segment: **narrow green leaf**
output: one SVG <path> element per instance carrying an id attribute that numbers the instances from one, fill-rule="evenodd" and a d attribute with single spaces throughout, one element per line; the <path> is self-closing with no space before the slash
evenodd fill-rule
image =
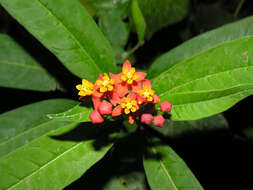
<path id="1" fill-rule="evenodd" d="M 47 114 L 48 118 L 60 121 L 66 121 L 83 122 L 90 121 L 89 117 L 90 113 L 94 110 L 91 108 L 89 108 L 81 105 L 77 105 L 72 108 L 64 112 L 55 114 Z"/>
<path id="2" fill-rule="evenodd" d="M 194 133 L 199 132 L 205 132 L 215 130 L 223 130 L 228 129 L 228 124 L 226 120 L 223 115 L 219 114 L 206 118 L 197 120 L 187 121 L 175 121 L 167 120 L 163 127 L 155 127 L 155 126 L 152 128 L 162 133 L 165 137 L 175 138 L 182 135 Z"/>
<path id="3" fill-rule="evenodd" d="M 4 34 L 0 34 L 0 86 L 4 87 L 30 90 L 43 91 L 48 91 L 55 90 L 59 85 L 53 77 L 39 64 L 36 61 L 8 36 Z"/>
<path id="4" fill-rule="evenodd" d="M 137 32 L 139 43 L 142 43 L 144 39 L 146 28 L 146 23 L 142 13 L 139 7 L 138 2 L 137 0 L 132 0 L 131 9 L 132 16 L 135 27 Z"/>
<path id="5" fill-rule="evenodd" d="M 138 0 L 138 3 L 142 13 L 143 14 L 147 24 L 147 37 L 150 38 L 154 32 L 170 24 L 173 24 L 178 22 L 183 19 L 186 15 L 188 11 L 189 1 L 187 0 L 158 0 L 160 1 L 154 0 Z"/>
<path id="6" fill-rule="evenodd" d="M 72 107 L 77 104 L 75 101 L 64 99 L 55 99 L 43 101 L 25 106 L 5 113 L 0 115 L 0 157 L 26 144 L 32 140 L 50 131 L 62 126 L 68 122 L 62 122 L 50 120 L 46 117 L 46 114 L 51 113 L 55 113 L 70 109 Z"/>
<path id="7" fill-rule="evenodd" d="M 182 62 L 185 59 L 192 57 L 201 53 L 220 44 L 234 40 L 244 36 L 249 36 L 253 35 L 253 17 L 248 17 L 237 22 L 223 26 L 219 28 L 203 34 L 196 37 L 186 42 L 161 56 L 153 63 L 148 71 L 148 78 L 154 78 L 178 63 Z"/>
<path id="8" fill-rule="evenodd" d="M 95 23 L 82 5 L 76 0 L 30 0 L 21 2 L 18 0 L 0 0 L 0 4 L 32 34 L 44 45 L 57 56 L 70 71 L 80 77 L 84 77 L 90 80 L 96 80 L 98 74 L 100 73 L 109 71 L 114 72 L 116 68 L 114 61 L 114 57 L 113 52 L 109 44 L 99 30 Z"/>
<path id="9" fill-rule="evenodd" d="M 153 80 L 153 87 L 162 100 L 168 100 L 173 104 L 172 113 L 172 120 L 193 120 L 213 115 L 224 111 L 232 106 L 242 99 L 252 94 L 253 90 L 253 37 L 242 37 L 242 38 L 224 43 L 211 49 L 207 50 L 176 65 L 160 75 Z"/>
<path id="10" fill-rule="evenodd" d="M 95 138 L 98 138 L 98 133 L 94 133 L 94 129 L 93 126 L 77 126 L 80 124 L 72 124 L 60 128 L 39 138 L 1 158 L 0 161 L 0 171 L 1 175 L 0 179 L 0 189 L 48 189 L 53 190 L 62 189 L 78 178 L 89 168 L 96 162 L 101 159 L 111 146 L 111 143 L 102 147 L 98 150 L 95 149 L 94 144 L 96 142 Z M 68 133 L 73 134 L 69 137 Z M 79 136 L 75 141 L 78 134 Z"/>
<path id="11" fill-rule="evenodd" d="M 195 177 L 187 166 L 181 158 L 168 146 L 162 146 L 158 146 L 150 147 L 149 150 L 151 154 L 157 155 L 158 159 L 152 158 L 144 158 L 143 162 L 148 182 L 152 190 L 190 190 L 188 189 L 197 190 L 201 190 L 203 189 Z"/>

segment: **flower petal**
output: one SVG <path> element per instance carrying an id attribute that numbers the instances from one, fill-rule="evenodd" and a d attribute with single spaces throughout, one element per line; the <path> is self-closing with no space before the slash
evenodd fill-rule
<path id="1" fill-rule="evenodd" d="M 147 87 L 151 88 L 151 84 L 150 80 L 145 79 L 145 80 L 142 81 L 143 88 L 145 86 L 149 86 Z"/>
<path id="2" fill-rule="evenodd" d="M 101 102 L 100 98 L 96 96 L 92 96 L 92 100 L 95 110 L 97 110 Z"/>
<path id="3" fill-rule="evenodd" d="M 121 83 L 121 79 L 122 73 L 117 74 L 109 73 L 110 77 L 115 80 L 116 83 Z"/>
<path id="4" fill-rule="evenodd" d="M 122 114 L 122 109 L 120 105 L 119 105 L 115 107 L 112 112 L 112 117 L 114 117 L 118 116 Z"/>
<path id="5" fill-rule="evenodd" d="M 129 71 L 131 68 L 131 64 L 129 60 L 126 60 L 123 65 L 123 69 L 121 70 L 126 69 Z"/>
<path id="6" fill-rule="evenodd" d="M 140 72 L 136 72 L 134 73 L 138 75 L 138 79 L 137 77 L 136 81 L 140 81 L 144 80 L 147 74 L 148 73 Z"/>

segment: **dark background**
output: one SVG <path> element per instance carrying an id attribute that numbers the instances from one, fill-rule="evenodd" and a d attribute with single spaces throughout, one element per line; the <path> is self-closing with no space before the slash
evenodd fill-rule
<path id="1" fill-rule="evenodd" d="M 215 190 L 219 189 L 238 190 L 253 190 L 253 156 L 252 152 L 253 148 L 253 139 L 244 131 L 253 127 L 252 113 L 253 101 L 253 97 L 250 96 L 228 110 L 224 114 L 230 126 L 229 130 L 193 134 L 176 139 L 170 144 L 173 148 L 184 160 L 193 172 L 205 189 Z M 225 0 L 221 1 L 209 0 L 196 0 L 191 2 L 190 10 L 186 18 L 179 23 L 167 27 L 155 33 L 153 37 L 135 52 L 136 67 L 142 69 L 147 68 L 152 62 L 158 56 L 179 45 L 186 40 L 206 31 L 216 28 L 225 24 L 253 14 L 253 1 L 246 0 L 236 19 L 233 15 L 240 0 Z M 38 101 L 53 98 L 68 98 L 77 100 L 77 93 L 74 87 L 80 80 L 63 67 L 59 60 L 45 48 L 18 23 L 0 6 L 0 32 L 8 34 L 61 82 L 68 91 L 64 92 L 57 91 L 49 92 L 39 92 L 4 88 L 0 88 L 1 96 L 1 100 L 0 113 L 1 113 Z M 120 147 L 127 147 L 114 149 L 114 156 L 108 155 L 94 166 L 78 180 L 65 189 L 101 189 L 108 179 L 115 175 L 123 175 L 136 171 L 143 172 L 139 150 L 141 146 L 136 146 L 139 137 L 138 134 L 127 140 L 122 140 Z M 137 40 L 136 34 L 131 34 L 130 40 Z"/>

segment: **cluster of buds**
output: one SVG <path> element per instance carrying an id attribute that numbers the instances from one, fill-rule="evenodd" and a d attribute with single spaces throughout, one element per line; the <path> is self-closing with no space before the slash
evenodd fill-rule
<path id="1" fill-rule="evenodd" d="M 79 95 L 81 100 L 82 99 L 87 96 L 91 97 L 94 106 L 94 110 L 89 116 L 93 124 L 102 123 L 104 122 L 104 116 L 111 116 L 112 118 L 119 117 L 126 117 L 129 123 L 133 124 L 135 120 L 139 120 L 143 123 L 150 125 L 153 121 L 154 125 L 162 127 L 165 121 L 163 115 L 153 116 L 152 114 L 156 113 L 155 106 L 160 100 L 158 95 L 156 95 L 154 90 L 151 89 L 151 82 L 145 78 L 147 73 L 141 72 L 136 72 L 135 68 L 131 66 L 130 62 L 127 60 L 123 65 L 122 72 L 118 74 L 109 73 L 109 75 L 105 73 L 103 75 L 99 74 L 98 78 L 95 84 L 84 79 L 82 80 L 82 84 L 77 85 L 76 87 L 79 91 L 78 95 Z M 168 113 L 171 109 L 171 105 L 168 101 L 164 101 L 164 102 L 160 104 L 160 111 L 164 113 Z"/>

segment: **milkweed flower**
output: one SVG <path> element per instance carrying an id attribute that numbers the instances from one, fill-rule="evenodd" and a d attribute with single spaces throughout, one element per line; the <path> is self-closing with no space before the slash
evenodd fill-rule
<path id="1" fill-rule="evenodd" d="M 109 75 L 105 73 L 104 74 L 100 74 L 94 84 L 91 82 L 84 79 L 82 80 L 82 84 L 77 85 L 76 87 L 79 91 L 78 95 L 81 97 L 90 96 L 94 107 L 94 111 L 90 115 L 91 122 L 95 124 L 104 122 L 104 115 L 110 115 L 115 119 L 119 117 L 127 118 L 128 122 L 132 124 L 137 120 L 148 125 L 150 125 L 153 121 L 155 125 L 160 127 L 164 125 L 165 120 L 162 115 L 154 116 L 151 115 L 156 113 L 155 104 L 159 103 L 160 99 L 159 97 L 152 88 L 151 82 L 145 78 L 147 73 L 141 72 L 136 72 L 135 68 L 131 66 L 131 64 L 128 60 L 124 62 L 121 73 L 115 74 L 109 73 Z M 162 112 L 170 112 L 171 108 L 171 104 L 168 101 L 164 101 L 160 106 Z"/>

